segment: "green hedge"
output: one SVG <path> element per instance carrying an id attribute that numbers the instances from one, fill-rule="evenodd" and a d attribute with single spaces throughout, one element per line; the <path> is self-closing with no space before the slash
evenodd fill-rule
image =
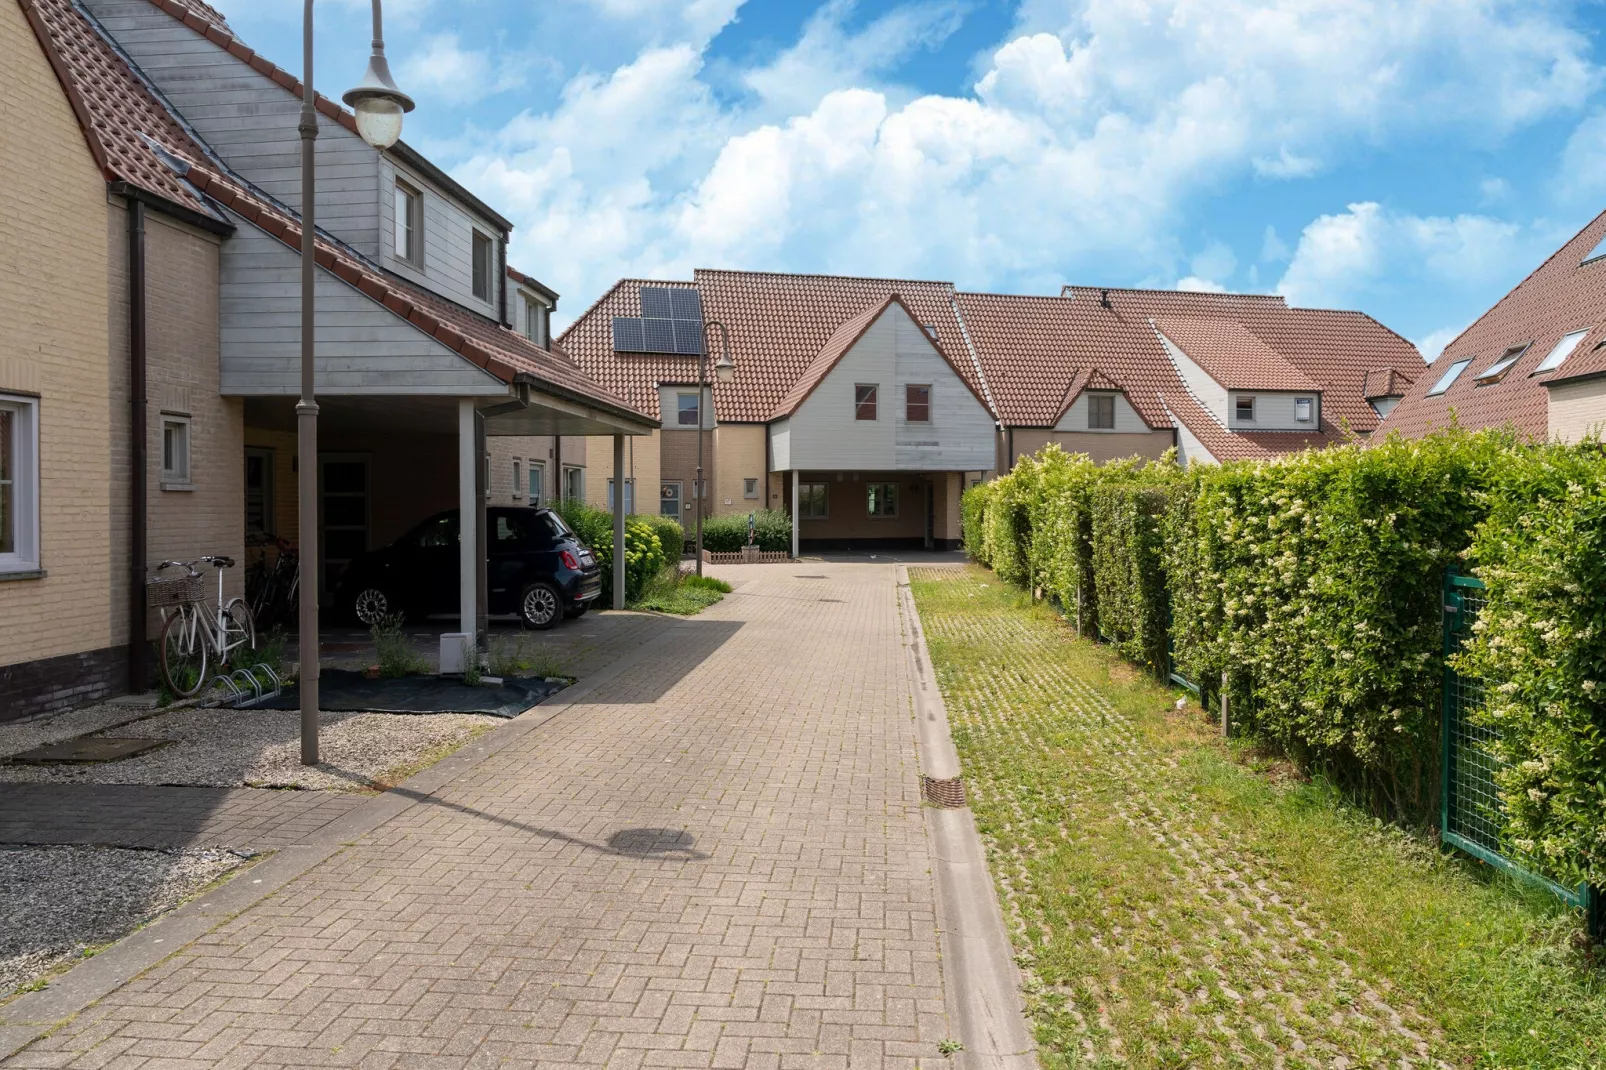
<path id="1" fill-rule="evenodd" d="M 555 507 L 580 540 L 593 551 L 602 570 L 602 592 L 596 605 L 602 609 L 613 605 L 613 515 L 607 510 L 591 506 L 578 499 L 567 499 Z M 648 582 L 662 570 L 666 562 L 679 558 L 666 552 L 655 529 L 662 527 L 657 518 L 646 516 L 631 516 L 626 518 L 625 544 L 626 558 L 626 602 L 633 602 L 640 597 Z"/>
<path id="2" fill-rule="evenodd" d="M 1237 727 L 1310 770 L 1324 772 L 1381 814 L 1424 824 L 1437 815 L 1443 662 L 1440 599 L 1443 572 L 1453 565 L 1471 569 L 1489 583 L 1489 608 L 1463 658 L 1466 672 L 1498 683 L 1486 716 L 1501 729 L 1502 789 L 1510 810 L 1512 840 L 1554 874 L 1606 884 L 1606 708 L 1596 689 L 1606 689 L 1606 461 L 1598 446 L 1534 446 L 1502 431 L 1450 431 L 1414 441 L 1391 439 L 1251 462 L 1177 469 L 1171 462 L 1095 465 L 1051 446 L 1004 477 L 968 491 L 962 504 L 967 550 L 1005 579 L 1058 599 L 1066 614 L 1156 675 L 1165 674 L 1171 645 L 1177 669 L 1199 683 L 1212 709 L 1225 678 Z"/>
<path id="3" fill-rule="evenodd" d="M 733 552 L 741 550 L 748 542 L 748 513 L 731 513 L 706 518 L 703 523 L 703 546 L 709 552 Z M 792 532 L 790 518 L 786 513 L 774 510 L 760 509 L 755 511 L 755 538 L 760 549 L 765 551 L 790 552 Z"/>

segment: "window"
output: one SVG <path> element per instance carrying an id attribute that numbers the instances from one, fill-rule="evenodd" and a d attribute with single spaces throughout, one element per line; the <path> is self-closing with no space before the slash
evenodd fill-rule
<path id="1" fill-rule="evenodd" d="M 422 238 L 422 199 L 420 193 L 398 180 L 394 188 L 394 249 L 396 257 L 412 264 L 421 268 L 423 259 Z"/>
<path id="2" fill-rule="evenodd" d="M 1238 396 L 1235 400 L 1235 409 L 1236 419 L 1241 422 L 1255 422 L 1255 398 L 1251 396 Z"/>
<path id="3" fill-rule="evenodd" d="M 923 329 L 929 338 L 935 340 L 938 336 L 938 330 L 936 325 L 931 323 L 923 324 Z"/>
<path id="4" fill-rule="evenodd" d="M 37 400 L 0 395 L 0 571 L 32 571 L 38 568 L 38 520 L 39 469 L 37 447 Z"/>
<path id="5" fill-rule="evenodd" d="M 1308 423 L 1313 421 L 1313 399 L 1307 398 L 1296 398 L 1294 404 L 1295 418 L 1296 422 Z"/>
<path id="6" fill-rule="evenodd" d="M 1586 264 L 1606 256 L 1606 237 L 1603 237 L 1590 251 L 1580 263 Z"/>
<path id="7" fill-rule="evenodd" d="M 563 470 L 563 496 L 565 500 L 583 500 L 585 495 L 584 482 L 585 469 L 581 468 L 565 466 Z"/>
<path id="8" fill-rule="evenodd" d="M 823 482 L 803 482 L 798 485 L 798 512 L 801 519 L 826 519 L 828 515 L 828 484 Z"/>
<path id="9" fill-rule="evenodd" d="M 1534 370 L 1534 374 L 1551 371 L 1560 367 L 1589 332 L 1585 330 L 1572 332 L 1564 336 Z"/>
<path id="10" fill-rule="evenodd" d="M 897 517 L 897 483 L 869 483 L 867 487 L 867 496 L 868 516 L 873 517 Z"/>
<path id="11" fill-rule="evenodd" d="M 683 393 L 677 395 L 677 426 L 697 428 L 699 422 L 699 399 L 696 393 Z"/>
<path id="12" fill-rule="evenodd" d="M 1090 429 L 1111 430 L 1115 429 L 1115 396 L 1111 394 L 1088 394 L 1088 425 Z"/>
<path id="13" fill-rule="evenodd" d="M 472 284 L 474 297 L 490 302 L 492 293 L 492 256 L 491 239 L 475 230 L 472 235 L 472 269 L 473 275 Z"/>
<path id="14" fill-rule="evenodd" d="M 1508 348 L 1496 362 L 1477 376 L 1477 382 L 1481 385 L 1489 385 L 1500 382 L 1528 349 L 1529 342 L 1524 344 Z"/>
<path id="15" fill-rule="evenodd" d="M 454 512 L 434 517 L 415 528 L 412 537 L 413 544 L 420 549 L 431 549 L 456 548 L 458 540 L 458 518 Z"/>
<path id="16" fill-rule="evenodd" d="M 679 520 L 682 510 L 682 484 L 678 481 L 666 481 L 661 484 L 660 514 Z"/>
<path id="17" fill-rule="evenodd" d="M 877 421 L 878 384 L 855 384 L 855 420 L 860 421 Z"/>
<path id="18" fill-rule="evenodd" d="M 930 407 L 931 385 L 906 385 L 906 421 L 912 423 L 930 423 Z"/>
<path id="19" fill-rule="evenodd" d="M 545 497 L 545 465 L 532 459 L 528 462 L 527 477 L 527 495 L 529 504 L 533 506 L 541 506 Z"/>
<path id="20" fill-rule="evenodd" d="M 624 507 L 626 514 L 635 514 L 634 493 L 634 479 L 625 479 Z M 614 508 L 615 481 L 610 478 L 607 482 L 607 508 L 611 513 Z"/>
<path id="21" fill-rule="evenodd" d="M 548 309 L 544 304 L 525 295 L 523 299 L 525 310 L 525 332 L 527 337 L 538 345 L 545 347 L 549 344 L 548 333 Z"/>
<path id="22" fill-rule="evenodd" d="M 275 534 L 276 530 L 274 515 L 274 450 L 266 448 L 247 447 L 245 451 L 245 518 L 247 535 L 254 533 Z"/>
<path id="23" fill-rule="evenodd" d="M 759 480 L 756 478 L 744 478 L 743 485 L 743 497 L 747 499 L 756 499 L 759 495 L 758 486 Z"/>
<path id="24" fill-rule="evenodd" d="M 1425 396 L 1435 396 L 1443 394 L 1450 388 L 1460 375 L 1472 361 L 1470 357 L 1452 363 Z"/>
<path id="25" fill-rule="evenodd" d="M 543 540 L 539 538 L 543 525 L 538 525 L 530 514 L 523 514 L 516 512 L 498 512 L 495 517 L 493 532 L 493 541 L 501 547 L 529 546 Z"/>
<path id="26" fill-rule="evenodd" d="M 161 481 L 164 489 L 171 489 L 167 484 L 186 485 L 190 484 L 190 417 L 179 414 L 163 414 L 162 421 Z"/>
<path id="27" fill-rule="evenodd" d="M 512 463 L 512 497 L 516 500 L 521 500 L 525 494 L 525 488 L 522 477 L 522 466 L 520 461 L 515 459 Z"/>

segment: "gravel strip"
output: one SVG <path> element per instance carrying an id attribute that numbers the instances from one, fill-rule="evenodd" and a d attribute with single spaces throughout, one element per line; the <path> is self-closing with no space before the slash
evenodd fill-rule
<path id="1" fill-rule="evenodd" d="M 154 916 L 171 909 L 245 861 L 242 856 L 226 850 L 200 849 L 169 851 L 90 847 L 34 847 L 0 849 L 0 903 L 4 904 L 5 925 L 0 926 L 0 999 L 95 945 L 116 941 Z"/>
<path id="2" fill-rule="evenodd" d="M 83 765 L 42 765 L 0 764 L 0 782 L 31 783 L 164 784 L 168 785 L 284 787 L 350 791 L 371 790 L 375 780 L 400 767 L 415 765 L 428 756 L 436 760 L 502 721 L 495 717 L 465 714 L 403 715 L 326 711 L 321 715 L 320 765 L 311 768 L 300 765 L 299 711 L 209 709 L 187 709 L 162 714 L 119 727 L 108 735 L 174 740 L 170 745 L 121 761 Z"/>

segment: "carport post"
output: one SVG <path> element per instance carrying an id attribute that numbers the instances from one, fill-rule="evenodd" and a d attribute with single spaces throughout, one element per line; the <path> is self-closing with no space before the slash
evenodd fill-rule
<path id="1" fill-rule="evenodd" d="M 459 526 L 460 630 L 469 636 L 464 653 L 465 661 L 470 658 L 478 659 L 477 613 L 478 571 L 477 551 L 479 544 L 477 531 L 479 514 L 477 467 L 478 461 L 475 403 L 472 399 L 464 398 L 459 400 Z"/>
<path id="2" fill-rule="evenodd" d="M 792 526 L 791 555 L 793 560 L 797 560 L 799 556 L 799 523 L 800 519 L 799 498 L 799 487 L 800 477 L 798 469 L 792 469 Z"/>
<path id="3" fill-rule="evenodd" d="M 625 544 L 625 497 L 626 493 L 625 476 L 625 436 L 617 434 L 613 436 L 613 484 L 614 488 L 613 501 L 613 610 L 625 609 L 625 577 L 626 573 Z"/>

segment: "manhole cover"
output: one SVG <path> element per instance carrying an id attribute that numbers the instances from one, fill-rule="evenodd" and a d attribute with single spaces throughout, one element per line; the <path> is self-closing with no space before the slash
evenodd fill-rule
<path id="1" fill-rule="evenodd" d="M 922 793 L 927 802 L 938 808 L 964 808 L 967 804 L 965 790 L 962 778 L 937 779 L 922 774 L 921 779 Z"/>
<path id="2" fill-rule="evenodd" d="M 120 737 L 87 737 L 47 745 L 12 756 L 12 761 L 25 764 L 80 763 L 110 762 L 131 757 L 161 746 L 170 741 L 163 739 Z"/>
<path id="3" fill-rule="evenodd" d="M 608 847 L 621 853 L 636 855 L 651 855 L 672 852 L 690 852 L 695 844 L 695 838 L 685 830 L 662 828 L 634 828 L 618 831 L 608 838 Z"/>

